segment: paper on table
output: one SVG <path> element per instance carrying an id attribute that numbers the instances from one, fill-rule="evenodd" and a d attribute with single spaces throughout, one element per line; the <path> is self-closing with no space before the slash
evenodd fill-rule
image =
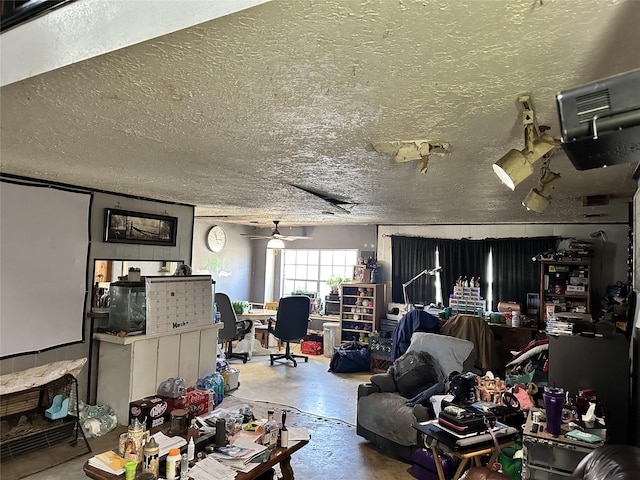
<path id="1" fill-rule="evenodd" d="M 305 440 L 310 440 L 310 435 L 309 430 L 305 427 L 287 427 L 289 433 L 288 438 L 289 442 Z"/>
<path id="2" fill-rule="evenodd" d="M 209 457 L 207 457 L 195 463 L 195 464 L 188 472 L 189 476 L 194 480 L 231 480 L 235 479 L 236 474 L 234 470 L 227 466 Z"/>
<path id="3" fill-rule="evenodd" d="M 104 471 L 111 473 L 115 475 L 119 475 L 125 472 L 124 464 L 127 463 L 125 459 L 117 454 L 113 451 L 108 451 L 91 457 L 88 462 L 91 465 Z"/>
<path id="4" fill-rule="evenodd" d="M 159 446 L 159 455 L 162 456 L 167 454 L 171 448 L 179 448 L 187 444 L 187 441 L 182 437 L 178 436 L 170 437 L 166 435 L 162 432 L 158 432 L 151 436 L 155 439 Z"/>

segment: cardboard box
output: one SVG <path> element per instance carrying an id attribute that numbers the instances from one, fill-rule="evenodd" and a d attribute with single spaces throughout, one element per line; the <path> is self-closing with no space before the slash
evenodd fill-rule
<path id="1" fill-rule="evenodd" d="M 203 415 L 213 410 L 214 406 L 214 392 L 209 390 L 190 389 L 182 396 L 173 399 L 173 407 L 170 411 L 177 409 L 184 409 L 194 413 L 196 415 Z"/>
<path id="2" fill-rule="evenodd" d="M 566 293 L 583 293 L 586 291 L 585 286 L 577 285 L 567 285 L 566 288 Z"/>
<path id="3" fill-rule="evenodd" d="M 170 414 L 169 405 L 165 398 L 154 396 L 130 402 L 129 407 L 129 424 L 135 417 L 147 429 L 162 425 L 170 420 Z"/>

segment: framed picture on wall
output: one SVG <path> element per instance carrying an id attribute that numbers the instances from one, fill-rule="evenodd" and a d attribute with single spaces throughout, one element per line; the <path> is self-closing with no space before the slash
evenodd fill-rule
<path id="1" fill-rule="evenodd" d="M 105 234 L 104 241 L 111 243 L 121 243 L 142 244 L 166 246 L 175 246 L 177 234 L 177 217 L 166 216 L 121 210 L 111 209 L 105 209 Z"/>

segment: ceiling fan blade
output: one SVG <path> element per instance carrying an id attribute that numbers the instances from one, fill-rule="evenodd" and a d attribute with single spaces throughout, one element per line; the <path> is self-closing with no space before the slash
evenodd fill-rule
<path id="1" fill-rule="evenodd" d="M 253 240 L 254 239 L 269 239 L 274 238 L 270 235 L 257 235 L 253 234 L 242 233 L 239 235 L 243 236 L 246 236 Z"/>
<path id="2" fill-rule="evenodd" d="M 274 220 L 273 222 L 275 226 L 271 234 L 272 235 L 260 235 L 244 233 L 239 234 L 243 236 L 248 236 L 251 240 L 264 239 L 277 239 L 285 241 L 292 241 L 297 240 L 312 239 L 312 237 L 304 236 L 294 236 L 282 235 L 278 230 L 278 224 L 281 222 L 278 220 Z"/>
<path id="3" fill-rule="evenodd" d="M 279 238 L 282 240 L 290 241 L 299 240 L 308 240 L 312 239 L 312 237 L 304 236 L 280 236 Z"/>

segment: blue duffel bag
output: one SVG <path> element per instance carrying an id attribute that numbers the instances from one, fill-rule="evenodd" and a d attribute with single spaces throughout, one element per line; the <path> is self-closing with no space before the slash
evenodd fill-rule
<path id="1" fill-rule="evenodd" d="M 368 345 L 362 344 L 358 342 L 348 342 L 342 344 L 332 356 L 328 372 L 341 373 L 366 372 L 370 370 L 370 354 Z"/>

